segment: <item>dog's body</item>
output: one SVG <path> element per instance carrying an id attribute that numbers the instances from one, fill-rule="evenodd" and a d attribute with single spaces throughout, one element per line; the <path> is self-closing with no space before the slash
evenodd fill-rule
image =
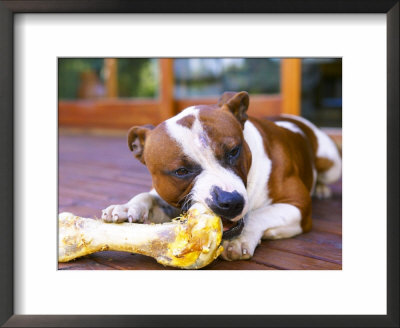
<path id="1" fill-rule="evenodd" d="M 217 106 L 197 106 L 188 108 L 153 129 L 146 127 L 134 127 L 129 131 L 128 143 L 135 156 L 147 166 L 152 176 L 154 189 L 148 193 L 139 194 L 125 204 L 108 206 L 103 212 L 103 219 L 110 222 L 166 222 L 198 201 L 222 217 L 228 230 L 224 235 L 222 258 L 229 260 L 249 259 L 262 238 L 271 239 L 288 238 L 309 230 L 311 226 L 311 196 L 314 192 L 318 197 L 327 197 L 331 194 L 328 185 L 341 177 L 341 158 L 336 146 L 328 136 L 309 122 L 299 117 L 286 115 L 267 119 L 248 118 L 246 114 L 249 102 L 247 92 L 223 94 Z"/>

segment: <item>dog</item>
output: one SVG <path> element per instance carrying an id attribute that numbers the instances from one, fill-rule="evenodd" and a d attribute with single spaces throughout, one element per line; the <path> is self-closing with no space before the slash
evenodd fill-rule
<path id="1" fill-rule="evenodd" d="M 324 199 L 332 194 L 328 186 L 341 177 L 341 156 L 334 142 L 323 132 L 307 120 L 297 116 L 285 115 L 263 119 L 248 117 L 249 94 L 244 92 L 225 92 L 214 106 L 203 105 L 190 107 L 155 127 L 149 126 L 135 126 L 130 129 L 128 135 L 128 145 L 134 156 L 146 165 L 152 176 L 153 187 L 151 191 L 137 195 L 125 204 L 108 206 L 102 213 L 102 219 L 107 222 L 159 223 L 168 221 L 177 216 L 195 203 L 201 203 L 222 218 L 224 229 L 222 258 L 228 261 L 250 259 L 261 239 L 274 239 L 289 238 L 310 230 L 312 225 L 311 214 L 311 198 L 313 194 Z"/>

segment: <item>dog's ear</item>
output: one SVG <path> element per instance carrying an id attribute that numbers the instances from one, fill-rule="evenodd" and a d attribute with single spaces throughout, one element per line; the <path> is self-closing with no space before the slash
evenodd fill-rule
<path id="1" fill-rule="evenodd" d="M 218 106 L 233 113 L 236 118 L 238 119 L 244 129 L 244 125 L 248 117 L 246 113 L 249 105 L 249 96 L 247 92 L 243 91 L 238 93 L 232 92 L 227 92 L 223 93 L 218 102 Z"/>
<path id="2" fill-rule="evenodd" d="M 143 126 L 135 126 L 131 128 L 130 129 L 128 133 L 128 144 L 129 148 L 132 152 L 135 157 L 144 164 L 145 164 L 143 153 L 144 152 L 144 148 L 146 137 L 151 130 L 155 127 L 151 125 L 145 125 Z"/>

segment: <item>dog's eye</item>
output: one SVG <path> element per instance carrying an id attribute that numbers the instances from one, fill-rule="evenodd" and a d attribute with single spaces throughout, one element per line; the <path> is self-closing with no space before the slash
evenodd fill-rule
<path id="1" fill-rule="evenodd" d="M 186 168 L 182 167 L 180 168 L 175 171 L 175 175 L 179 177 L 183 177 L 190 173 Z"/>
<path id="2" fill-rule="evenodd" d="M 234 148 L 228 153 L 228 159 L 230 160 L 234 160 L 239 154 L 240 150 L 240 146 L 238 146 Z"/>

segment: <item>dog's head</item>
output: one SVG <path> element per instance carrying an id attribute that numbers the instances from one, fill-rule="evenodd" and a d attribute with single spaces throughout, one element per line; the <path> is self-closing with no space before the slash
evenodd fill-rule
<path id="1" fill-rule="evenodd" d="M 246 189 L 248 172 L 251 165 L 251 152 L 243 136 L 243 129 L 247 116 L 246 112 L 249 104 L 249 98 L 246 92 L 234 93 L 226 92 L 221 97 L 217 105 L 209 106 L 192 106 L 154 128 L 149 126 L 131 127 L 128 136 L 128 144 L 135 157 L 147 166 L 152 176 L 154 188 L 163 199 L 171 205 L 185 210 L 193 203 L 198 202 L 208 207 L 215 213 L 231 223 L 240 220 L 246 212 L 248 204 Z"/>

